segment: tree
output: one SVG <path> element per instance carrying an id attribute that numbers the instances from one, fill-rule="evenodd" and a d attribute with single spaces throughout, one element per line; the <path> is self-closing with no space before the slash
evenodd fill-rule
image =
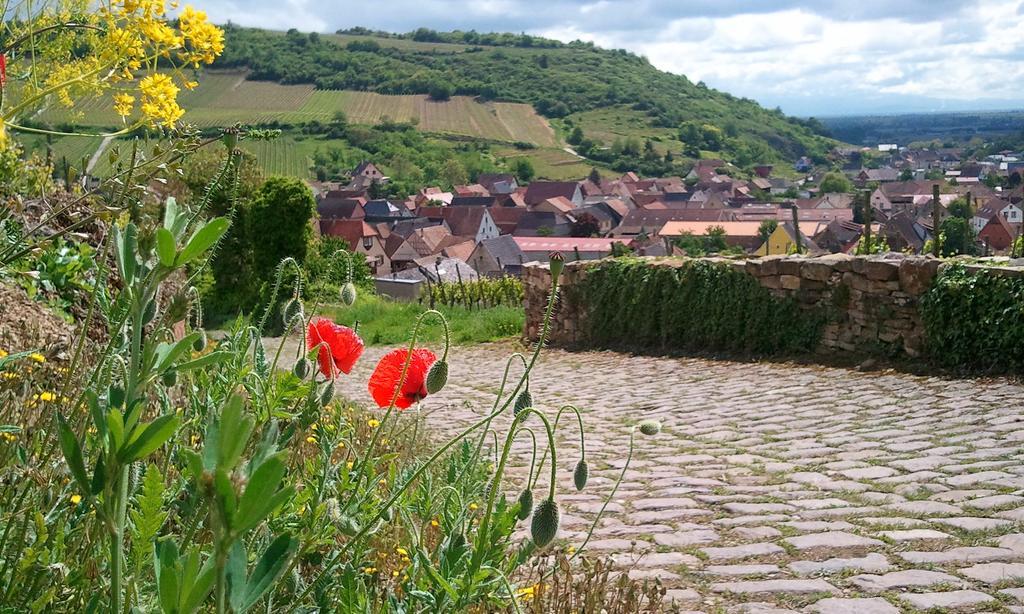
<path id="1" fill-rule="evenodd" d="M 775 232 L 778 227 L 778 221 L 774 219 L 766 219 L 761 222 L 758 229 L 758 235 L 762 242 L 762 243 L 766 244 L 770 236 Z"/>
<path id="2" fill-rule="evenodd" d="M 440 178 L 447 184 L 451 186 L 465 184 L 468 180 L 468 176 L 464 166 L 457 158 L 450 158 L 445 161 L 440 170 Z"/>
<path id="3" fill-rule="evenodd" d="M 271 280 L 275 269 L 284 257 L 291 257 L 301 264 L 305 259 L 313 235 L 311 221 L 316 213 L 316 203 L 310 188 L 298 178 L 272 177 L 265 182 L 256 193 L 253 205 L 251 229 L 254 271 L 256 280 Z"/>
<path id="4" fill-rule="evenodd" d="M 974 255 L 978 252 L 974 232 L 969 220 L 951 215 L 940 224 L 940 248 L 942 256 Z"/>
<path id="5" fill-rule="evenodd" d="M 588 180 L 597 185 L 600 185 L 602 178 L 597 168 L 592 167 L 590 172 L 588 176 Z"/>
<path id="6" fill-rule="evenodd" d="M 597 236 L 600 234 L 600 224 L 596 217 L 589 213 L 583 213 L 572 223 L 570 233 L 572 237 L 584 237 L 582 238 Z"/>
<path id="7" fill-rule="evenodd" d="M 912 170 L 908 168 L 902 170 L 899 176 L 899 181 L 911 181 L 914 175 Z"/>
<path id="8" fill-rule="evenodd" d="M 707 252 L 720 252 L 726 249 L 727 246 L 725 241 L 726 233 L 725 229 L 721 226 L 715 226 L 708 228 L 705 243 Z"/>
<path id="9" fill-rule="evenodd" d="M 452 94 L 452 86 L 446 82 L 440 81 L 431 82 L 428 91 L 429 98 L 435 101 L 445 101 L 449 100 Z"/>
<path id="10" fill-rule="evenodd" d="M 819 185 L 819 193 L 844 193 L 852 191 L 852 185 L 849 179 L 841 173 L 837 172 L 830 172 L 823 177 Z"/>
<path id="11" fill-rule="evenodd" d="M 961 196 L 951 202 L 948 207 L 949 214 L 962 219 L 969 220 L 973 217 L 973 209 L 966 196 Z"/>
<path id="12" fill-rule="evenodd" d="M 520 183 L 529 183 L 535 175 L 535 170 L 531 162 L 526 158 L 520 157 L 515 160 L 512 165 L 513 172 Z"/>
<path id="13" fill-rule="evenodd" d="M 579 126 L 575 126 L 567 138 L 567 143 L 574 145 L 578 145 L 584 138 L 584 134 L 582 130 Z"/>

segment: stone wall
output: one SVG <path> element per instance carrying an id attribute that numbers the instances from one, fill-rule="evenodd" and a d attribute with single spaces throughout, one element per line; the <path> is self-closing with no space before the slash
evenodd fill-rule
<path id="1" fill-rule="evenodd" d="M 779 297 L 793 297 L 803 309 L 824 309 L 830 315 L 817 349 L 818 353 L 887 354 L 919 355 L 923 349 L 924 333 L 918 303 L 941 266 L 941 261 L 931 257 L 911 256 L 891 253 L 878 256 L 858 257 L 836 254 L 814 258 L 799 256 L 782 256 L 743 260 L 711 259 L 756 278 L 760 285 Z M 568 263 L 562 277 L 562 290 L 549 337 L 550 343 L 566 346 L 587 346 L 586 306 L 579 290 L 581 282 L 598 261 Z M 547 265 L 532 264 L 523 268 L 526 314 L 525 336 L 532 341 L 538 337 L 550 282 L 550 273 Z M 684 261 L 677 259 L 650 259 L 650 266 L 678 266 Z"/>

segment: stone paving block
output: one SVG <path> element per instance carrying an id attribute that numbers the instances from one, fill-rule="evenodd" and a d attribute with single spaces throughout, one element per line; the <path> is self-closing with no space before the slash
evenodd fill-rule
<path id="1" fill-rule="evenodd" d="M 768 575 L 778 573 L 780 570 L 778 566 L 769 564 L 752 564 L 748 565 L 711 565 L 704 568 L 703 572 L 709 575 L 724 576 L 751 576 Z"/>
<path id="2" fill-rule="evenodd" d="M 886 557 L 879 553 L 870 553 L 863 557 L 845 558 L 831 558 L 824 561 L 792 561 L 788 566 L 790 570 L 799 575 L 806 576 L 820 574 L 831 574 L 852 571 L 858 571 L 870 573 L 884 573 L 893 568 Z"/>
<path id="3" fill-rule="evenodd" d="M 703 548 L 700 551 L 712 561 L 721 561 L 741 559 L 762 556 L 767 556 L 785 553 L 783 548 L 773 543 L 767 542 L 761 542 L 736 546 Z"/>
<path id="4" fill-rule="evenodd" d="M 811 579 L 795 580 L 782 579 L 778 580 L 741 581 L 711 584 L 712 592 L 746 595 L 802 594 L 825 593 L 839 594 L 839 591 L 834 586 L 821 579 Z"/>
<path id="5" fill-rule="evenodd" d="M 850 578 L 851 583 L 868 592 L 881 592 L 894 589 L 909 588 L 921 588 L 941 584 L 948 584 L 958 586 L 964 586 L 965 582 L 956 577 L 946 573 L 934 571 L 913 569 L 887 573 L 883 575 L 863 574 Z"/>
<path id="6" fill-rule="evenodd" d="M 910 551 L 897 553 L 898 557 L 911 564 L 939 564 L 1010 560 L 1020 556 L 1015 551 L 1004 548 L 981 546 L 970 546 L 968 547 L 959 547 L 941 551 Z"/>
<path id="7" fill-rule="evenodd" d="M 878 540 L 840 531 L 832 531 L 821 533 L 809 534 L 787 538 L 782 540 L 797 550 L 803 551 L 808 550 L 827 550 L 883 547 L 884 543 Z"/>
<path id="8" fill-rule="evenodd" d="M 984 583 L 991 584 L 1010 581 L 1019 583 L 1024 580 L 1024 564 L 1018 563 L 985 563 L 966 568 L 959 569 L 958 573 L 964 576 Z"/>
<path id="9" fill-rule="evenodd" d="M 883 598 L 827 598 L 817 601 L 805 610 L 814 614 L 899 614 L 899 610 Z"/>
<path id="10" fill-rule="evenodd" d="M 975 590 L 961 590 L 957 591 L 922 593 L 910 593 L 901 595 L 901 599 L 919 610 L 942 609 L 952 609 L 976 606 L 994 601 L 994 597 Z"/>

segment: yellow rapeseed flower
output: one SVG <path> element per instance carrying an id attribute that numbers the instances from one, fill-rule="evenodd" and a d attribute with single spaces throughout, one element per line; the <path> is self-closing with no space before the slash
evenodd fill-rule
<path id="1" fill-rule="evenodd" d="M 470 503 L 469 508 L 471 511 L 475 511 L 478 509 L 478 505 L 475 503 Z"/>
<path id="2" fill-rule="evenodd" d="M 158 73 L 147 76 L 140 81 L 139 88 L 142 93 L 141 109 L 146 118 L 153 123 L 158 123 L 167 126 L 171 126 L 184 114 L 184 110 L 179 106 L 176 99 L 179 89 L 173 82 L 170 76 Z"/>
<path id="3" fill-rule="evenodd" d="M 40 353 L 34 352 L 29 355 L 30 359 L 38 363 L 45 363 L 46 359 L 44 355 Z"/>
<path id="4" fill-rule="evenodd" d="M 306 442 L 309 443 L 314 444 L 317 442 L 316 438 L 312 436 L 308 436 L 306 439 Z"/>
<path id="5" fill-rule="evenodd" d="M 57 400 L 57 395 L 52 392 L 44 392 L 39 395 L 39 399 L 44 402 L 51 402 Z"/>
<path id="6" fill-rule="evenodd" d="M 219 28 L 209 23 L 205 12 L 195 10 L 192 6 L 186 5 L 179 17 L 179 28 L 186 45 L 186 49 L 181 55 L 181 60 L 196 67 L 203 63 L 210 64 L 224 51 L 224 32 Z"/>
<path id="7" fill-rule="evenodd" d="M 2 349 L 0 349 L 0 358 L 3 358 L 8 356 L 8 352 Z M 4 130 L 3 129 L 2 125 L 0 125 L 0 131 Z"/>
<path id="8" fill-rule="evenodd" d="M 370 428 L 377 428 L 380 424 L 379 420 L 373 419 L 372 418 L 368 420 L 368 424 Z"/>
<path id="9" fill-rule="evenodd" d="M 115 111 L 119 116 L 124 117 L 130 116 L 134 108 L 135 97 L 131 95 L 123 93 L 118 93 L 113 96 L 113 106 Z"/>
<path id="10" fill-rule="evenodd" d="M 71 496 L 70 501 L 71 499 L 72 504 L 77 505 L 81 502 L 82 498 L 82 496 L 78 494 L 75 494 Z"/>
<path id="11" fill-rule="evenodd" d="M 396 553 L 402 556 L 408 556 L 408 551 L 405 549 L 401 547 L 396 547 Z"/>
<path id="12" fill-rule="evenodd" d="M 430 523 L 432 527 L 436 528 L 439 527 L 439 523 L 436 519 L 432 519 Z"/>

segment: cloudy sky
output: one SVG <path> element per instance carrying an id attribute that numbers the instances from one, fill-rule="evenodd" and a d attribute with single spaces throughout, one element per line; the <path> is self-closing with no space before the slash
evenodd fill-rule
<path id="1" fill-rule="evenodd" d="M 588 40 L 605 47 L 624 48 L 645 56 L 656 66 L 739 96 L 746 96 L 796 115 L 838 115 L 850 113 L 1024 108 L 1024 0 L 377 0 L 370 2 L 330 0 L 204 0 L 200 2 L 216 21 L 283 29 L 329 32 L 354 25 L 403 33 L 417 28 L 526 32 L 565 41 Z"/>

